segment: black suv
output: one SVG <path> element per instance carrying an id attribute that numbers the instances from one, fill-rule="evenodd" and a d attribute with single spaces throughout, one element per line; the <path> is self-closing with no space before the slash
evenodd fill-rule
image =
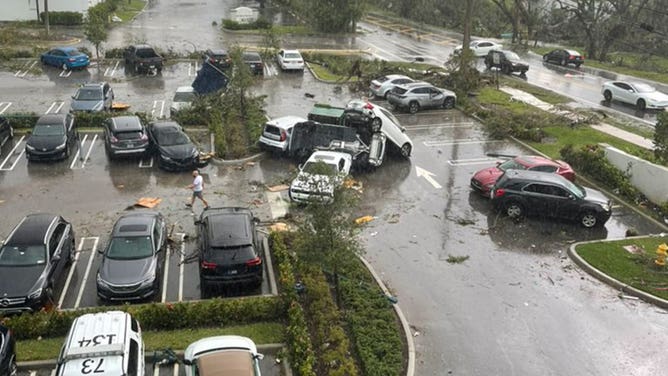
<path id="1" fill-rule="evenodd" d="M 149 148 L 149 138 L 146 130 L 139 117 L 135 116 L 119 116 L 105 120 L 104 125 L 105 149 L 110 158 L 125 156 L 140 156 L 146 153 Z"/>
<path id="2" fill-rule="evenodd" d="M 135 73 L 148 72 L 154 70 L 159 73 L 163 70 L 164 58 L 156 52 L 152 46 L 148 45 L 131 45 L 124 50 L 124 59 L 126 66 L 130 67 Z"/>
<path id="3" fill-rule="evenodd" d="M 70 114 L 51 114 L 41 116 L 33 128 L 25 146 L 26 156 L 29 160 L 50 160 L 67 159 L 76 140 L 76 134 L 74 126 L 74 117 Z"/>
<path id="4" fill-rule="evenodd" d="M 17 375 L 17 368 L 15 352 L 15 339 L 10 329 L 0 324 L 0 375 L 15 376 Z"/>
<path id="5" fill-rule="evenodd" d="M 261 246 L 255 228 L 255 219 L 251 211 L 245 208 L 231 207 L 211 208 L 203 211 L 198 222 L 198 226 L 200 286 L 203 296 L 207 294 L 210 287 L 238 284 L 250 284 L 257 288 L 261 285 L 263 277 L 262 259 L 259 252 Z"/>
<path id="6" fill-rule="evenodd" d="M 510 74 L 513 72 L 518 72 L 523 76 L 529 69 L 529 65 L 520 58 L 515 52 L 507 50 L 491 50 L 485 58 L 484 61 L 487 68 L 488 69 L 495 67 L 501 70 L 505 74 Z"/>
<path id="7" fill-rule="evenodd" d="M 578 221 L 583 227 L 590 228 L 603 225 L 611 216 L 611 201 L 600 192 L 596 190 L 580 186 L 568 180 L 557 174 L 520 170 L 507 170 L 497 181 L 490 192 L 492 203 L 496 210 L 501 210 L 510 217 L 517 218 L 527 215 L 543 216 Z"/>
<path id="8" fill-rule="evenodd" d="M 7 313 L 16 313 L 37 311 L 49 303 L 53 303 L 54 286 L 64 277 L 66 267 L 73 261 L 75 254 L 75 236 L 71 225 L 61 217 L 53 214 L 30 214 L 23 219 L 12 231 L 0 249 L 0 312 Z"/>
<path id="9" fill-rule="evenodd" d="M 248 65 L 252 73 L 256 75 L 264 75 L 264 64 L 260 55 L 258 52 L 245 51 L 242 56 L 244 63 Z"/>

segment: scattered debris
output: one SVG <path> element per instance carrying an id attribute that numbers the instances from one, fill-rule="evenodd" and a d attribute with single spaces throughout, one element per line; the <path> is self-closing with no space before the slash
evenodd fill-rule
<path id="1" fill-rule="evenodd" d="M 112 103 L 111 108 L 112 111 L 121 111 L 126 110 L 131 107 L 130 106 L 130 105 L 125 103 L 115 102 L 116 103 Z"/>
<path id="2" fill-rule="evenodd" d="M 153 208 L 159 204 L 159 203 L 163 200 L 159 198 L 145 197 L 141 197 L 133 206 L 137 206 L 149 208 Z"/>
<path id="3" fill-rule="evenodd" d="M 259 199 L 253 199 L 251 202 L 251 204 L 257 207 L 261 206 L 264 202 L 263 200 Z"/>
<path id="4" fill-rule="evenodd" d="M 308 98 L 314 98 L 315 96 L 316 95 L 307 92 L 303 94 L 305 95 L 304 96 Z"/>
<path id="5" fill-rule="evenodd" d="M 515 282 L 513 283 L 509 283 L 509 285 L 513 286 L 517 286 L 521 285 L 521 282 Z"/>
<path id="6" fill-rule="evenodd" d="M 392 214 L 387 221 L 387 223 L 397 223 L 399 222 L 400 214 L 394 213 L 396 214 Z"/>
<path id="7" fill-rule="evenodd" d="M 267 187 L 267 190 L 271 192 L 277 192 L 284 191 L 289 189 L 289 186 L 285 184 L 279 184 L 281 185 L 270 186 L 272 187 Z"/>
<path id="8" fill-rule="evenodd" d="M 421 333 L 419 331 L 415 331 L 413 334 L 414 337 L 416 337 L 420 336 Z"/>
<path id="9" fill-rule="evenodd" d="M 366 223 L 373 221 L 375 219 L 373 216 L 367 215 L 358 218 L 354 220 L 356 224 L 360 225 Z"/>
<path id="10" fill-rule="evenodd" d="M 623 249 L 632 254 L 638 255 L 642 255 L 646 253 L 646 251 L 641 247 L 632 244 L 632 245 L 623 246 Z"/>
<path id="11" fill-rule="evenodd" d="M 456 223 L 463 226 L 472 225 L 476 223 L 474 220 L 460 218 L 456 220 Z"/>
<path id="12" fill-rule="evenodd" d="M 252 161 L 247 162 L 245 165 L 251 167 L 255 166 L 256 163 Z"/>
<path id="13" fill-rule="evenodd" d="M 122 184 L 118 184 L 117 187 L 119 189 L 124 189 L 124 185 Z"/>
<path id="14" fill-rule="evenodd" d="M 374 237 L 378 234 L 377 230 L 376 232 L 373 232 L 369 235 L 373 237 Z"/>
<path id="15" fill-rule="evenodd" d="M 344 182 L 344 187 L 348 189 L 352 189 L 360 193 L 363 193 L 363 183 L 351 178 L 347 178 Z"/>
<path id="16" fill-rule="evenodd" d="M 456 264 L 462 263 L 467 260 L 468 260 L 470 256 L 468 255 L 462 256 L 458 256 L 448 255 L 448 257 L 446 260 L 448 263 L 453 264 L 458 263 Z"/>
<path id="17" fill-rule="evenodd" d="M 273 232 L 280 232 L 289 231 L 289 225 L 283 222 L 278 222 L 269 226 L 269 230 Z"/>

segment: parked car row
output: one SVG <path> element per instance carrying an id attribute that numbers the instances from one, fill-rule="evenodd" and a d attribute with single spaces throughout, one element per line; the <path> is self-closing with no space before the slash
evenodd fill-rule
<path id="1" fill-rule="evenodd" d="M 537 216 L 577 221 L 581 225 L 586 228 L 601 226 L 609 219 L 612 213 L 612 205 L 611 200 L 598 191 L 590 188 L 583 187 L 575 183 L 575 173 L 566 162 L 553 160 L 538 156 L 517 156 L 495 166 L 478 171 L 471 179 L 470 185 L 476 191 L 490 198 L 494 208 L 515 219 L 525 216 Z"/>

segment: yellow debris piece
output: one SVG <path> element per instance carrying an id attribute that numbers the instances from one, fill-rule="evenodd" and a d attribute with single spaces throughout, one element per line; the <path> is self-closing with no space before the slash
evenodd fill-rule
<path id="1" fill-rule="evenodd" d="M 355 218 L 355 223 L 359 225 L 370 222 L 374 220 L 374 217 L 369 215 L 365 216 L 363 216 L 356 219 Z"/>

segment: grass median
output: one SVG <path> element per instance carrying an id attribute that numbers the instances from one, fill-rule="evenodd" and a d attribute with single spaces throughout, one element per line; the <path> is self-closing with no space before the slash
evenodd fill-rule
<path id="1" fill-rule="evenodd" d="M 221 335 L 239 335 L 251 338 L 257 344 L 280 343 L 284 342 L 284 326 L 279 323 L 257 323 L 255 324 L 214 328 L 206 328 L 165 331 L 144 331 L 142 335 L 145 345 L 146 353 L 157 350 L 169 348 L 175 350 L 183 350 L 191 343 L 202 338 Z M 17 341 L 17 351 L 19 361 L 24 361 L 56 359 L 65 340 L 65 336 L 38 340 L 25 340 Z"/>
<path id="2" fill-rule="evenodd" d="M 668 299 L 668 266 L 661 267 L 655 264 L 657 246 L 668 241 L 668 237 L 662 237 L 651 237 L 627 239 L 617 241 L 589 243 L 576 246 L 576 252 L 588 263 L 597 269 L 617 280 L 645 292 L 664 299 Z M 634 253 L 627 250 L 624 246 L 634 246 Z"/>

